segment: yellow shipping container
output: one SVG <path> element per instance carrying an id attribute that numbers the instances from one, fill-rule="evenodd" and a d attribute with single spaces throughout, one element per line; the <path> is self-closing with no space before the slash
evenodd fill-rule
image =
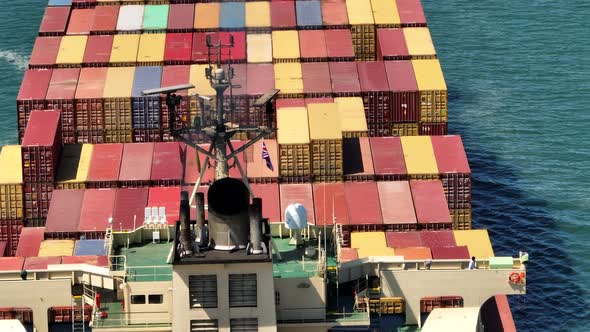
<path id="1" fill-rule="evenodd" d="M 308 115 L 310 138 L 312 140 L 327 140 L 342 139 L 342 130 L 340 126 L 340 119 L 338 110 L 338 106 L 334 103 L 311 103 L 307 105 Z"/>
<path id="2" fill-rule="evenodd" d="M 271 23 L 270 8 L 270 3 L 266 1 L 258 1 L 254 2 L 245 2 L 245 22 L 247 28 L 261 28 L 270 27 Z"/>
<path id="3" fill-rule="evenodd" d="M 419 91 L 442 90 L 447 90 L 446 83 L 443 74 L 442 69 L 440 65 L 439 60 L 435 59 L 420 59 L 416 60 L 412 60 L 412 63 Z"/>
<path id="4" fill-rule="evenodd" d="M 105 98 L 131 98 L 135 72 L 135 67 L 112 67 L 108 68 L 104 91 L 102 96 Z"/>
<path id="5" fill-rule="evenodd" d="M 0 220 L 5 220 L 22 219 L 23 215 L 23 191 L 22 170 L 21 147 L 18 145 L 7 145 L 2 148 L 0 155 Z"/>
<path id="6" fill-rule="evenodd" d="M 72 256 L 74 251 L 75 241 L 73 240 L 45 240 L 41 242 L 38 256 L 41 257 L 66 256 Z"/>
<path id="7" fill-rule="evenodd" d="M 384 232 L 351 232 L 351 248 L 364 249 L 374 249 L 387 248 L 387 244 L 385 234 Z"/>
<path id="8" fill-rule="evenodd" d="M 138 34 L 120 34 L 114 36 L 113 44 L 110 59 L 110 63 L 115 65 L 128 64 L 132 64 L 136 63 L 139 45 L 140 35 Z"/>
<path id="9" fill-rule="evenodd" d="M 368 130 L 366 120 L 364 109 L 363 101 L 361 97 L 340 97 L 333 100 L 336 103 L 339 115 L 341 128 L 342 132 L 365 132 Z"/>
<path id="10" fill-rule="evenodd" d="M 273 60 L 276 62 L 292 62 L 299 61 L 300 53 L 298 31 L 294 30 L 287 30 L 283 31 L 272 31 L 272 38 Z"/>
<path id="11" fill-rule="evenodd" d="M 494 257 L 494 253 L 487 230 L 485 229 L 480 229 L 478 230 L 455 230 L 454 235 L 457 246 L 467 246 L 469 251 L 470 256 L 474 256 L 478 259 L 487 259 L 491 257 Z"/>
<path id="12" fill-rule="evenodd" d="M 271 34 L 247 34 L 247 63 L 268 63 L 272 62 L 273 53 L 272 50 L 272 39 Z"/>
<path id="13" fill-rule="evenodd" d="M 430 136 L 403 136 L 401 139 L 405 162 L 408 174 L 413 178 L 437 178 L 439 174 Z"/>
<path id="14" fill-rule="evenodd" d="M 393 248 L 384 247 L 380 247 L 378 248 L 358 248 L 357 250 L 359 259 L 375 256 L 395 256 L 395 252 Z"/>
<path id="15" fill-rule="evenodd" d="M 301 64 L 299 63 L 278 63 L 274 65 L 275 81 L 275 88 L 280 90 L 279 95 L 290 95 L 290 97 L 296 98 L 298 95 L 303 93 L 303 84 Z"/>
<path id="16" fill-rule="evenodd" d="M 83 189 L 86 181 L 93 148 L 93 144 L 72 144 L 70 145 L 65 145 L 62 149 L 58 171 L 56 176 L 57 188 L 60 189 Z"/>
<path id="17" fill-rule="evenodd" d="M 412 61 L 414 71 L 420 95 L 420 121 L 425 122 L 447 122 L 447 88 L 439 61 L 436 59 L 418 59 Z"/>
<path id="18" fill-rule="evenodd" d="M 162 65 L 164 60 L 164 54 L 166 38 L 166 34 L 161 33 L 159 34 L 142 34 L 140 38 L 139 51 L 138 50 L 137 62 L 155 66 Z"/>
<path id="19" fill-rule="evenodd" d="M 220 3 L 197 3 L 195 7 L 194 25 L 195 29 L 206 30 L 218 29 L 219 27 Z"/>
<path id="20" fill-rule="evenodd" d="M 308 113 L 306 107 L 287 107 L 277 109 L 277 136 L 279 144 L 306 144 L 310 143 L 309 127 L 308 122 Z"/>
<path id="21" fill-rule="evenodd" d="M 427 27 L 411 27 L 402 29 L 406 42 L 409 54 L 411 55 L 413 59 L 428 59 L 436 57 L 436 52 L 433 44 L 429 30 Z"/>
<path id="22" fill-rule="evenodd" d="M 401 22 L 399 14 L 395 0 L 371 0 L 371 5 L 373 13 L 374 20 L 376 25 L 380 27 L 396 27 L 401 26 Z"/>
<path id="23" fill-rule="evenodd" d="M 66 36 L 62 37 L 59 50 L 56 61 L 56 65 L 72 65 L 81 64 L 83 61 L 88 36 Z"/>
<path id="24" fill-rule="evenodd" d="M 211 86 L 209 81 L 205 75 L 205 69 L 208 68 L 208 65 L 202 64 L 195 64 L 190 66 L 190 77 L 189 79 L 191 84 L 192 84 L 196 87 L 189 90 L 189 95 L 196 94 L 206 96 L 215 96 L 216 94 L 215 90 Z"/>
<path id="25" fill-rule="evenodd" d="M 372 8 L 370 0 L 346 0 L 346 4 L 349 24 L 354 25 L 371 25 L 375 24 Z"/>

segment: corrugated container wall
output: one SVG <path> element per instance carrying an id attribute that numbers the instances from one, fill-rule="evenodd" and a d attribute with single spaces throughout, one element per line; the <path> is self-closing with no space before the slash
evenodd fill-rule
<path id="1" fill-rule="evenodd" d="M 281 177 L 308 178 L 311 174 L 311 164 L 310 143 L 308 113 L 306 107 L 289 107 L 287 108 L 279 108 L 277 111 L 277 120 L 279 151 L 279 168 Z"/>
<path id="2" fill-rule="evenodd" d="M 17 145 L 4 145 L 0 153 L 0 182 L 0 220 L 18 220 L 23 218 L 23 183 L 22 162 L 21 147 Z"/>
<path id="3" fill-rule="evenodd" d="M 447 122 L 447 88 L 439 61 L 435 59 L 425 60 L 412 60 L 415 75 L 420 95 L 420 121 L 425 122 Z"/>
<path id="4" fill-rule="evenodd" d="M 73 144 L 76 142 L 75 127 L 75 104 L 74 100 L 77 84 L 80 73 L 80 68 L 72 68 L 70 69 L 57 69 L 53 71 L 51 79 L 46 96 L 46 109 L 60 111 L 61 115 L 62 137 L 63 144 Z"/>
<path id="5" fill-rule="evenodd" d="M 388 61 L 384 62 L 391 96 L 392 122 L 396 123 L 403 122 L 418 122 L 420 118 L 419 115 L 420 99 L 417 85 L 411 61 L 403 60 L 400 61 Z M 413 136 L 406 133 L 392 132 L 393 136 Z"/>
<path id="6" fill-rule="evenodd" d="M 390 127 L 392 122 L 391 107 L 391 96 L 384 63 L 376 61 L 377 62 L 357 62 L 358 71 L 366 117 L 369 131 L 369 136 L 390 136 Z"/>
<path id="7" fill-rule="evenodd" d="M 376 56 L 375 49 L 375 23 L 370 0 L 346 0 L 348 19 L 350 26 L 355 56 L 355 60 L 375 60 Z"/>
<path id="8" fill-rule="evenodd" d="M 24 75 L 17 98 L 18 127 L 19 135 L 19 140 L 21 143 L 29 120 L 30 115 L 33 110 L 41 110 L 45 109 L 45 99 L 51 78 L 53 70 L 49 69 L 36 69 L 32 70 L 27 70 Z"/>
<path id="9" fill-rule="evenodd" d="M 108 68 L 83 68 L 81 71 L 75 96 L 76 108 L 76 121 L 77 139 L 78 143 L 104 143 L 104 135 L 103 92 L 107 75 Z"/>
<path id="10" fill-rule="evenodd" d="M 112 67 L 108 69 L 103 96 L 104 100 L 104 117 L 105 139 L 106 143 L 122 143 L 131 141 L 132 115 L 131 95 L 135 73 L 135 68 L 131 67 Z"/>
<path id="11" fill-rule="evenodd" d="M 340 126 L 338 108 L 335 103 L 323 103 L 321 104 L 309 104 L 307 107 L 311 145 L 312 167 L 312 173 L 314 181 L 327 182 L 341 181 L 343 174 L 342 147 L 342 131 Z"/>
<path id="12" fill-rule="evenodd" d="M 186 65 L 181 66 L 164 66 L 163 68 L 161 84 L 162 87 L 178 85 L 188 82 L 190 77 L 190 66 Z M 164 141 L 173 141 L 174 139 L 169 131 L 170 127 L 170 116 L 165 96 L 162 96 L 161 101 L 161 115 L 163 138 Z M 176 113 L 180 115 L 180 117 L 186 119 L 186 122 L 191 123 L 189 108 L 189 102 L 188 93 L 185 89 L 184 91 L 178 91 L 177 96 L 181 97 L 180 104 L 176 106 Z M 176 126 L 180 127 L 182 122 L 177 119 L 176 122 Z"/>
<path id="13" fill-rule="evenodd" d="M 161 99 L 159 95 L 149 96 L 143 96 L 142 91 L 150 89 L 160 88 L 162 73 L 162 67 L 137 67 L 135 70 L 135 75 L 133 83 L 132 96 L 132 117 L 133 129 L 161 129 Z"/>
<path id="14" fill-rule="evenodd" d="M 56 111 L 33 111 L 26 129 L 22 144 L 23 174 L 23 179 L 25 183 L 52 183 L 56 175 L 60 152 L 62 147 L 61 136 L 60 113 Z"/>
<path id="15" fill-rule="evenodd" d="M 3 252 L 0 252 L 0 254 L 5 254 L 8 256 L 14 256 L 18 248 L 19 240 L 20 235 L 22 231 L 24 225 L 22 220 L 0 220 L 0 241 L 5 242 L 5 247 Z"/>

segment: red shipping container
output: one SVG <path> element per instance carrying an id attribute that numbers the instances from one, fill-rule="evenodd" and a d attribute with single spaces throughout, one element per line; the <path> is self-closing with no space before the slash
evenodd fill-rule
<path id="1" fill-rule="evenodd" d="M 47 68 L 51 68 L 55 66 L 56 61 L 60 46 L 62 37 L 37 37 L 31 55 L 29 62 L 29 68 L 32 69 Z"/>
<path id="2" fill-rule="evenodd" d="M 166 207 L 166 214 L 168 225 L 173 225 L 179 220 L 180 200 L 180 195 L 181 189 L 179 185 L 174 187 L 154 187 L 149 189 L 148 205 L 146 206 L 153 207 Z"/>
<path id="3" fill-rule="evenodd" d="M 342 263 L 358 259 L 358 253 L 357 249 L 353 248 L 346 248 L 342 247 L 341 249 L 340 247 L 339 257 L 339 261 Z"/>
<path id="4" fill-rule="evenodd" d="M 230 38 L 233 34 L 234 41 L 234 45 L 231 49 L 231 56 L 232 62 L 244 62 L 246 59 L 246 36 L 245 32 L 198 32 L 193 34 L 192 61 L 198 63 L 208 63 L 208 52 L 209 50 L 206 43 L 206 37 L 211 35 L 211 43 L 215 44 L 220 41 L 224 44 L 229 44 Z M 226 48 L 222 48 L 221 59 L 224 63 L 228 61 L 230 56 L 230 49 Z M 211 55 L 213 59 L 217 59 L 216 51 L 213 50 Z"/>
<path id="5" fill-rule="evenodd" d="M 171 186 L 180 185 L 183 174 L 183 169 L 182 158 L 183 152 L 180 143 L 176 142 L 170 142 L 166 143 L 154 143 L 151 173 L 151 181 L 152 185 L 165 186 Z"/>
<path id="6" fill-rule="evenodd" d="M 405 260 L 418 260 L 423 261 L 432 259 L 431 249 L 427 247 L 407 247 L 403 248 L 395 248 L 395 256 L 403 256 Z"/>
<path id="7" fill-rule="evenodd" d="M 4 253 L 7 256 L 14 256 L 16 252 L 18 245 L 20 235 L 23 228 L 23 224 L 22 220 L 0 220 L 0 241 L 6 242 L 6 247 Z"/>
<path id="8" fill-rule="evenodd" d="M 195 184 L 199 177 L 200 171 L 202 166 L 205 161 L 205 155 L 198 151 L 198 156 L 200 164 L 197 164 L 197 151 L 192 147 L 186 145 L 185 158 L 185 169 L 184 182 L 188 184 Z M 202 179 L 200 184 L 208 184 L 214 182 L 215 172 L 214 167 L 208 166 L 205 171 Z M 209 144 L 199 144 L 200 147 L 208 151 L 210 146 Z M 213 165 L 213 162 L 210 158 L 210 164 Z"/>
<path id="9" fill-rule="evenodd" d="M 242 31 L 234 31 L 232 32 L 219 32 L 219 38 L 222 44 L 230 44 L 230 36 L 233 36 L 234 40 L 234 46 L 229 49 L 222 49 L 222 55 L 221 60 L 226 63 L 230 58 L 229 52 L 231 51 L 231 62 L 234 63 L 246 62 L 246 33 Z"/>
<path id="10" fill-rule="evenodd" d="M 162 72 L 161 87 L 165 87 L 189 83 L 190 79 L 190 66 L 186 65 L 182 65 L 180 66 L 164 66 Z M 169 132 L 169 114 L 168 107 L 166 104 L 166 100 L 165 95 L 161 97 L 162 102 L 161 106 L 163 137 L 163 141 L 174 141 L 174 137 L 171 136 Z M 188 90 L 183 90 L 176 93 L 178 96 L 182 96 L 181 104 L 176 106 L 176 112 L 182 117 L 186 119 L 187 123 L 191 123 L 190 117 L 188 96 L 187 98 Z M 181 126 L 182 121 L 177 119 L 176 123 L 177 128 Z"/>
<path id="11" fill-rule="evenodd" d="M 278 182 L 278 145 L 275 139 L 268 139 L 264 141 L 274 169 L 272 170 L 267 167 L 266 162 L 262 157 L 262 143 L 260 142 L 256 143 L 244 151 L 245 156 L 247 173 L 250 183 L 267 183 Z"/>
<path id="12" fill-rule="evenodd" d="M 443 189 L 441 181 L 437 180 L 412 180 L 410 183 L 414 205 L 419 226 L 423 229 L 450 229 L 452 226 L 452 222 Z"/>
<path id="13" fill-rule="evenodd" d="M 59 7 L 46 7 L 46 8 L 39 30 L 39 36 L 54 36 L 63 35 L 65 32 L 69 16 L 70 16 L 70 6 L 61 6 Z"/>
<path id="14" fill-rule="evenodd" d="M 444 189 L 448 204 L 450 209 L 469 209 L 471 206 L 471 172 L 463 144 L 460 136 L 454 135 L 450 136 L 432 136 L 431 140 L 438 168 L 441 175 L 442 184 Z"/>
<path id="15" fill-rule="evenodd" d="M 284 213 L 289 205 L 299 203 L 305 207 L 307 214 L 307 224 L 312 225 L 316 225 L 315 217 L 313 195 L 312 184 L 280 184 L 280 193 L 281 221 L 285 223 L 285 218 Z"/>
<path id="16" fill-rule="evenodd" d="M 358 138 L 343 138 L 343 170 L 345 181 L 370 181 L 375 179 L 375 174 L 369 138 L 365 137 Z"/>
<path id="17" fill-rule="evenodd" d="M 448 133 L 448 124 L 449 123 L 446 122 L 442 123 L 420 123 L 419 130 L 419 135 L 430 136 L 436 136 L 447 135 Z"/>
<path id="18" fill-rule="evenodd" d="M 195 5 L 190 3 L 183 4 L 180 3 L 176 4 L 172 4 L 169 6 L 168 21 L 167 32 L 191 32 L 193 28 L 194 24 L 194 19 Z"/>
<path id="19" fill-rule="evenodd" d="M 34 257 L 38 256 L 41 243 L 44 239 L 44 227 L 25 227 L 22 231 L 20 237 L 18 247 L 16 251 L 16 256 L 21 257 Z"/>
<path id="20" fill-rule="evenodd" d="M 282 219 L 282 215 L 279 196 L 279 183 L 257 184 L 250 184 L 250 185 L 255 196 L 262 199 L 262 210 L 263 218 L 268 218 L 270 223 L 280 223 Z"/>
<path id="21" fill-rule="evenodd" d="M 299 30 L 299 39 L 300 53 L 301 61 L 305 62 L 322 61 L 326 61 L 328 56 L 326 46 L 325 34 L 323 30 Z"/>
<path id="22" fill-rule="evenodd" d="M 89 189 L 90 188 L 106 188 L 117 187 L 121 164 L 123 149 L 123 144 L 115 143 L 117 144 L 102 144 L 94 146 L 91 161 L 89 167 L 87 179 Z"/>
<path id="23" fill-rule="evenodd" d="M 416 80 L 412 64 L 410 60 L 405 60 L 401 61 L 385 61 L 385 67 L 388 81 L 388 85 L 391 92 L 391 103 L 393 122 L 418 122 L 420 109 L 420 97 Z"/>
<path id="24" fill-rule="evenodd" d="M 86 35 L 90 34 L 91 29 L 95 19 L 95 8 L 89 8 L 87 9 L 72 9 L 66 33 L 68 35 Z"/>
<path id="25" fill-rule="evenodd" d="M 352 41 L 352 36 L 350 30 L 346 29 L 339 29 L 335 30 L 324 30 L 325 36 L 327 53 L 328 55 L 329 61 L 354 61 L 354 55 L 355 57 Z"/>
<path id="26" fill-rule="evenodd" d="M 420 236 L 420 232 L 386 232 L 385 234 L 388 247 L 394 248 L 415 247 L 423 247 L 422 242 Z"/>
<path id="27" fill-rule="evenodd" d="M 409 183 L 405 181 L 398 181 L 394 182 L 378 182 L 377 184 L 382 215 L 384 224 L 391 225 L 393 230 L 401 231 L 414 230 L 417 228 L 417 222 L 410 190 Z"/>
<path id="28" fill-rule="evenodd" d="M 377 60 L 410 60 L 410 55 L 406 43 L 405 37 L 402 29 L 377 29 Z"/>
<path id="29" fill-rule="evenodd" d="M 249 98 L 246 93 L 247 91 L 247 69 L 246 64 L 237 64 L 232 66 L 234 73 L 234 77 L 232 80 L 232 84 L 241 86 L 239 88 L 227 89 L 224 93 L 224 107 L 227 121 L 236 124 L 243 126 L 259 126 L 260 116 L 258 110 L 254 110 L 250 111 L 249 102 Z M 233 95 L 233 111 L 231 110 L 231 106 L 230 90 Z"/>
<path id="30" fill-rule="evenodd" d="M 303 79 L 303 90 L 306 97 L 323 97 L 330 96 L 332 93 L 330 76 L 329 65 L 324 62 L 319 62 L 315 63 L 303 63 L 301 64 Z"/>
<path id="31" fill-rule="evenodd" d="M 23 267 L 25 259 L 24 257 L 1 257 L 0 260 L 0 270 L 3 271 L 21 271 Z"/>
<path id="32" fill-rule="evenodd" d="M 282 30 L 295 29 L 296 25 L 295 1 L 271 1 L 270 5 L 271 23 L 272 30 Z"/>
<path id="33" fill-rule="evenodd" d="M 162 142 L 162 131 L 159 129 L 134 129 L 132 133 L 133 135 L 133 142 L 136 143 L 147 143 Z"/>
<path id="34" fill-rule="evenodd" d="M 304 98 L 304 106 L 306 106 L 310 104 L 323 103 L 332 103 L 334 102 L 334 98 L 330 97 L 319 97 L 315 98 Z"/>
<path id="35" fill-rule="evenodd" d="M 344 183 L 315 183 L 313 186 L 313 192 L 315 215 L 316 224 L 319 226 L 332 226 L 333 224 L 350 225 L 350 219 L 345 194 Z"/>
<path id="36" fill-rule="evenodd" d="M 83 60 L 83 65 L 91 67 L 99 67 L 108 66 L 110 59 L 114 37 L 113 35 L 95 35 L 87 37 L 88 39 Z"/>
<path id="37" fill-rule="evenodd" d="M 121 162 L 121 166 L 119 174 L 119 185 L 122 187 L 139 187 L 148 186 L 150 182 L 152 162 L 154 150 L 154 143 L 125 143 L 123 146 L 123 153 Z"/>
<path id="38" fill-rule="evenodd" d="M 433 248 L 434 247 L 448 247 L 457 245 L 456 244 L 453 231 L 422 231 L 417 233 L 421 234 L 420 235 L 420 239 L 422 243 L 422 246 Z"/>
<path id="39" fill-rule="evenodd" d="M 108 256 L 62 256 L 61 264 L 86 264 L 95 266 L 100 267 L 108 267 L 109 263 L 108 262 Z"/>
<path id="40" fill-rule="evenodd" d="M 260 96 L 266 93 L 275 88 L 275 82 L 274 69 L 273 64 L 247 64 L 247 80 L 248 84 L 247 93 L 250 96 Z"/>
<path id="41" fill-rule="evenodd" d="M 276 102 L 276 107 L 277 109 L 281 108 L 294 107 L 303 107 L 306 105 L 304 99 L 277 99 Z"/>
<path id="42" fill-rule="evenodd" d="M 419 26 L 426 26 L 427 24 L 422 5 L 420 0 L 396 0 L 397 7 L 401 22 L 402 26 L 406 27 Z"/>
<path id="43" fill-rule="evenodd" d="M 206 37 L 211 36 L 211 43 L 218 41 L 218 32 L 197 32 L 193 34 L 192 47 L 192 56 L 191 58 L 193 63 L 208 63 L 208 50 L 206 42 Z"/>
<path id="44" fill-rule="evenodd" d="M 131 231 L 143 225 L 145 207 L 147 207 L 148 197 L 148 188 L 121 188 L 117 190 L 113 215 L 113 230 L 124 230 Z"/>
<path id="45" fill-rule="evenodd" d="M 107 74 L 107 68 L 83 68 L 81 71 L 76 92 L 75 100 L 76 104 L 76 129 L 79 131 L 104 130 L 103 102 L 102 97 Z M 88 143 L 103 143 L 101 142 L 89 141 Z"/>
<path id="46" fill-rule="evenodd" d="M 361 88 L 356 64 L 353 62 L 329 62 L 329 67 L 331 78 L 333 95 L 337 97 L 360 96 Z"/>
<path id="47" fill-rule="evenodd" d="M 368 124 L 391 124 L 392 120 L 391 107 L 391 96 L 384 63 L 377 61 L 372 62 L 357 62 L 357 65 L 363 100 L 366 118 Z"/>
<path id="48" fill-rule="evenodd" d="M 27 257 L 25 261 L 23 268 L 25 270 L 30 271 L 47 270 L 49 265 L 57 265 L 61 263 L 61 257 Z"/>
<path id="49" fill-rule="evenodd" d="M 59 239 L 76 238 L 79 224 L 84 194 L 84 190 L 56 190 L 52 192 L 52 197 L 47 217 L 45 228 L 46 237 Z"/>
<path id="50" fill-rule="evenodd" d="M 343 29 L 347 29 L 349 24 L 348 19 L 347 7 L 345 0 L 331 0 L 327 1 L 321 1 L 321 5 L 322 17 L 323 23 L 326 29 L 333 29 L 338 28 Z"/>
<path id="51" fill-rule="evenodd" d="M 383 224 L 377 186 L 376 182 L 345 182 L 345 191 L 346 201 L 350 218 L 350 225 L 379 225 Z"/>
<path id="52" fill-rule="evenodd" d="M 400 180 L 405 180 L 407 177 L 407 173 L 404 156 L 402 148 L 400 137 L 370 137 L 370 142 L 376 178 L 379 180 L 393 181 Z"/>
<path id="53" fill-rule="evenodd" d="M 56 174 L 62 145 L 61 137 L 60 112 L 54 111 L 32 111 L 21 146 L 22 154 L 23 183 L 52 183 Z"/>
<path id="54" fill-rule="evenodd" d="M 95 11 L 94 20 L 90 29 L 91 34 L 114 34 L 116 31 L 116 27 L 120 8 L 119 5 L 107 5 L 105 6 L 96 6 Z"/>
<path id="55" fill-rule="evenodd" d="M 466 260 L 470 258 L 467 246 L 451 246 L 447 247 L 432 247 L 431 250 L 433 259 L 464 259 Z"/>
<path id="56" fill-rule="evenodd" d="M 85 190 L 80 216 L 78 231 L 79 231 L 85 234 L 87 239 L 92 239 L 103 238 L 106 230 L 109 226 L 108 219 L 114 216 L 114 208 L 117 189 L 112 189 L 89 189 Z"/>
<path id="57" fill-rule="evenodd" d="M 167 65 L 190 64 L 191 60 L 192 51 L 193 33 L 167 33 L 166 36 L 166 40 L 164 56 L 164 63 Z"/>
<path id="58" fill-rule="evenodd" d="M 63 144 L 76 144 L 75 129 L 75 109 L 74 101 L 75 93 L 80 72 L 80 68 L 72 68 L 70 69 L 58 69 L 54 70 L 51 79 L 46 96 L 46 108 L 50 110 L 58 110 L 61 114 L 62 140 Z"/>
<path id="59" fill-rule="evenodd" d="M 49 182 L 50 183 L 25 183 L 24 188 L 24 216 L 27 222 L 27 225 L 44 226 L 51 199 L 53 189 L 53 183 Z"/>
<path id="60" fill-rule="evenodd" d="M 19 138 L 21 142 L 27 125 L 29 120 L 30 114 L 33 110 L 41 110 L 45 109 L 45 99 L 53 71 L 52 69 L 35 69 L 31 70 L 26 70 L 22 81 L 17 99 L 18 124 Z"/>

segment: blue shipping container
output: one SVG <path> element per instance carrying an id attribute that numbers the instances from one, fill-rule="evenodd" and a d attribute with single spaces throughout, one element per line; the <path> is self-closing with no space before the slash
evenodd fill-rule
<path id="1" fill-rule="evenodd" d="M 317 26 L 322 26 L 323 24 L 321 10 L 321 5 L 319 0 L 309 0 L 305 1 L 296 1 L 296 9 L 297 27 L 305 27 L 309 28 Z"/>
<path id="2" fill-rule="evenodd" d="M 240 29 L 245 27 L 245 6 L 244 2 L 222 2 L 220 5 L 220 18 L 219 22 L 221 29 Z"/>
<path id="3" fill-rule="evenodd" d="M 142 96 L 141 91 L 148 89 L 159 88 L 160 86 L 162 73 L 162 67 L 137 67 L 135 73 L 134 82 L 132 92 L 132 117 L 133 129 L 160 129 L 161 100 L 159 95 L 153 96 Z"/>
<path id="4" fill-rule="evenodd" d="M 79 240 L 75 242 L 74 256 L 95 256 L 93 255 L 100 256 L 107 255 L 107 253 L 104 240 Z"/>
<path id="5" fill-rule="evenodd" d="M 49 0 L 48 5 L 49 6 L 71 6 L 72 4 L 72 0 Z"/>

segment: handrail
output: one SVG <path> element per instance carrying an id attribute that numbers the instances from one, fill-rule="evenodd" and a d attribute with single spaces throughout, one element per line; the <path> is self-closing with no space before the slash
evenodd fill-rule
<path id="1" fill-rule="evenodd" d="M 126 266 L 126 274 L 128 278 L 128 281 L 137 281 L 141 279 L 141 281 L 157 281 L 159 277 L 172 277 L 172 267 L 169 265 L 156 265 L 154 266 Z M 152 270 L 141 273 L 137 273 L 144 270 Z"/>
<path id="2" fill-rule="evenodd" d="M 277 312 L 277 323 L 281 324 L 298 323 L 323 323 L 346 322 L 353 322 L 357 323 L 370 321 L 368 311 L 334 312 L 326 312 L 325 307 L 317 307 L 315 308 L 299 308 L 279 309 Z M 324 311 L 322 317 L 317 317 L 320 312 Z"/>

